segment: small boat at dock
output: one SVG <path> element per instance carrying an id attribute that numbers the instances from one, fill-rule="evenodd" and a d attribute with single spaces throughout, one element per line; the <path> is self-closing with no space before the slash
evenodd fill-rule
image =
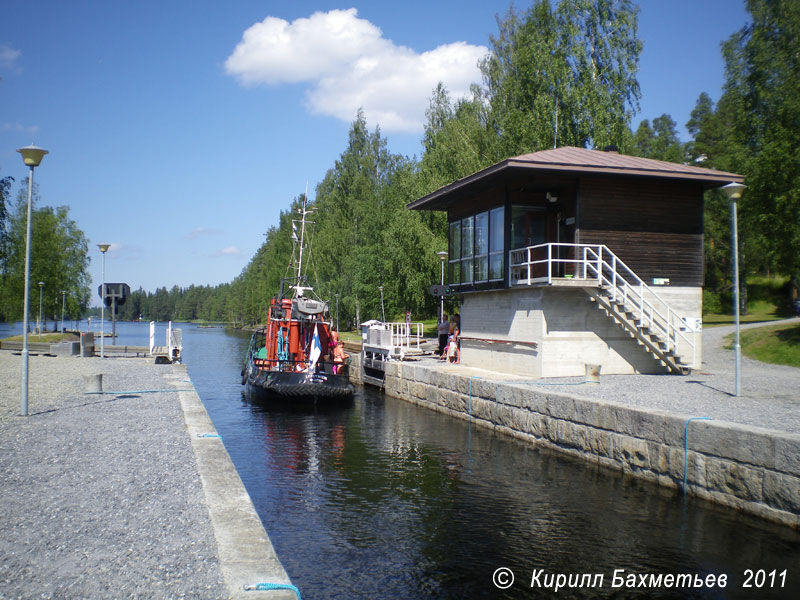
<path id="1" fill-rule="evenodd" d="M 301 214 L 299 239 L 294 236 L 296 255 L 296 275 L 289 280 L 282 280 L 279 296 L 271 298 L 266 324 L 253 333 L 242 370 L 242 384 L 246 386 L 251 396 L 258 400 L 278 400 L 304 402 L 347 400 L 353 397 L 355 389 L 348 376 L 346 362 L 334 359 L 334 348 L 341 343 L 328 317 L 328 303 L 312 296 L 314 288 L 304 285 L 303 260 L 306 217 L 311 211 L 307 210 L 304 196 L 303 206 L 297 210 Z"/>

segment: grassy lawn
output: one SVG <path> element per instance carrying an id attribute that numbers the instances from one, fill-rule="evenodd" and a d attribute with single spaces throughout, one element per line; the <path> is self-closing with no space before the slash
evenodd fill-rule
<path id="1" fill-rule="evenodd" d="M 760 300 L 749 302 L 747 314 L 740 314 L 740 323 L 766 322 L 784 319 L 790 316 L 779 310 L 777 306 L 772 302 Z M 730 314 L 707 313 L 703 315 L 703 327 L 709 327 L 734 324 L 734 316 Z"/>
<path id="2" fill-rule="evenodd" d="M 767 363 L 800 367 L 800 323 L 787 324 L 759 327 L 741 332 L 741 339 L 742 353 L 747 357 Z M 726 336 L 726 347 L 733 348 L 734 335 Z"/>

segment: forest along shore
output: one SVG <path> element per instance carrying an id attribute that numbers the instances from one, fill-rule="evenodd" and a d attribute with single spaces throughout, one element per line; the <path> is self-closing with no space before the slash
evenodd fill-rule
<path id="1" fill-rule="evenodd" d="M 151 359 L 30 356 L 29 417 L 20 416 L 21 357 L 10 352 L 0 352 L 0 475 L 3 485 L 0 518 L 0 588 L 11 597 L 174 597 L 235 598 L 244 593 L 236 577 L 261 581 L 275 574 L 271 565 L 250 566 L 250 573 L 242 573 L 216 541 L 237 532 L 215 530 L 213 498 L 207 492 L 208 469 L 203 467 L 203 450 L 193 451 L 193 443 L 215 444 L 216 452 L 227 455 L 219 439 L 193 440 L 187 423 L 208 418 L 182 365 L 155 365 Z M 210 476 L 228 481 L 239 478 L 229 461 Z M 103 375 L 103 390 L 113 393 L 87 394 L 98 373 Z M 248 523 L 246 533 L 267 538 L 256 516 L 256 525 Z"/>

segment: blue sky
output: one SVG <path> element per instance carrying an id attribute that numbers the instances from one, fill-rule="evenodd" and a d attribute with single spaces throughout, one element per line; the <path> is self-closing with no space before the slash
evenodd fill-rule
<path id="1" fill-rule="evenodd" d="M 106 279 L 153 291 L 160 286 L 215 285 L 233 280 L 245 267 L 284 208 L 308 186 L 310 194 L 346 146 L 348 129 L 360 105 L 371 129 L 379 124 L 392 152 L 419 156 L 425 107 L 437 80 L 442 80 L 454 94 L 480 78 L 475 60 L 487 51 L 489 36 L 497 32 L 495 16 L 507 13 L 507 0 L 456 0 L 381 2 L 149 0 L 132 1 L 40 0 L 5 2 L 0 28 L 0 176 L 13 175 L 19 184 L 28 173 L 15 149 L 33 143 L 51 151 L 34 174 L 44 205 L 69 205 L 70 215 L 91 241 L 91 274 L 99 286 L 101 263 L 96 243 L 112 243 L 106 259 Z M 748 21 L 742 0 L 640 0 L 639 37 L 645 42 L 638 76 L 642 91 L 641 109 L 633 124 L 668 112 L 679 125 L 682 138 L 687 139 L 684 126 L 700 92 L 719 98 L 724 77 L 719 44 Z M 518 0 L 516 8 L 523 11 L 532 3 Z"/>

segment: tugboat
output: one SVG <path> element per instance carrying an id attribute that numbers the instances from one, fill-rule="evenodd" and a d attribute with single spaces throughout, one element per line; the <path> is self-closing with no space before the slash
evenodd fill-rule
<path id="1" fill-rule="evenodd" d="M 251 339 L 242 371 L 242 382 L 255 400 L 317 401 L 347 400 L 352 398 L 355 390 L 347 375 L 347 365 L 332 360 L 334 345 L 340 343 L 330 321 L 326 320 L 328 302 L 309 297 L 314 288 L 304 285 L 303 264 L 306 218 L 314 209 L 308 210 L 304 195 L 302 207 L 297 209 L 301 219 L 293 222 L 294 253 L 296 257 L 296 277 L 281 280 L 280 296 L 271 298 L 266 325 L 255 331 Z M 296 226 L 299 222 L 301 236 L 297 239 Z M 284 285 L 290 283 L 286 294 Z"/>

